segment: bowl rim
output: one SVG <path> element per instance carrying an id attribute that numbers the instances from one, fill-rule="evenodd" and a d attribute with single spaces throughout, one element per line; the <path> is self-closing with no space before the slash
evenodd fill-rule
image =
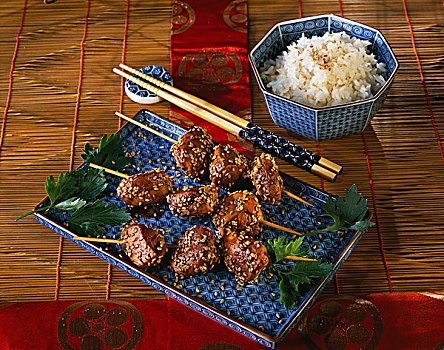
<path id="1" fill-rule="evenodd" d="M 257 82 L 260 90 L 263 94 L 267 94 L 282 99 L 298 106 L 306 108 L 315 112 L 343 108 L 351 106 L 370 102 L 374 103 L 385 91 L 392 83 L 399 68 L 399 63 L 389 43 L 381 31 L 365 24 L 355 21 L 345 17 L 341 17 L 330 13 L 331 14 L 324 14 L 304 17 L 282 21 L 275 23 L 261 38 L 253 47 L 248 54 L 248 58 Z M 279 29 L 280 36 L 283 37 L 279 26 L 318 18 L 325 18 L 329 20 L 328 26 L 330 30 L 330 22 L 333 17 L 343 21 L 355 23 L 365 28 L 368 28 L 375 32 L 375 38 L 379 37 L 384 40 L 395 62 L 395 68 L 390 76 L 374 96 L 359 100 L 332 106 L 316 107 L 310 106 L 276 94 L 266 88 L 254 63 L 253 53 L 258 49 L 260 44 L 264 41 L 271 32 L 277 28 Z"/>

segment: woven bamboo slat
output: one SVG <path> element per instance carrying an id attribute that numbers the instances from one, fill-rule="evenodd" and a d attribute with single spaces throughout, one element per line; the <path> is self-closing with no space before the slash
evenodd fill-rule
<path id="1" fill-rule="evenodd" d="M 335 183 L 322 183 L 320 179 L 280 160 L 280 169 L 332 193 L 343 194 L 343 190 L 354 183 L 366 198 L 378 224 L 366 233 L 337 275 L 337 285 L 341 293 L 386 292 L 390 290 L 381 249 L 382 241 L 393 291 L 444 291 L 444 163 L 440 150 L 402 2 L 342 0 L 343 16 L 382 30 L 400 61 L 400 68 L 388 98 L 364 134 L 320 143 L 323 156 L 345 167 Z M 14 68 L 12 94 L 4 128 L 4 137 L 0 153 L 0 301 L 19 300 L 50 300 L 54 298 L 60 236 L 28 217 L 16 223 L 13 219 L 29 210 L 45 196 L 44 183 L 46 177 L 69 169 L 77 89 L 79 81 L 80 46 L 83 33 L 87 1 L 59 0 L 49 6 L 40 1 L 29 2 Z M 85 142 L 97 144 L 103 134 L 115 132 L 119 124 L 113 112 L 119 109 L 122 80 L 111 71 L 121 63 L 127 2 L 115 0 L 92 0 L 85 43 L 84 68 L 74 152 L 74 168 L 81 164 L 80 152 Z M 443 141 L 444 131 L 444 70 L 442 48 L 444 44 L 444 5 L 437 1 L 425 5 L 423 1 L 406 0 L 408 13 L 437 131 Z M 155 64 L 170 68 L 170 1 L 147 1 L 130 1 L 130 8 L 125 60 L 129 66 L 138 67 Z M 68 241 L 63 241 L 58 299 L 105 299 L 109 265 Z M 2 35 L 0 62 L 0 116 L 2 121 L 8 93 L 10 67 L 23 10 L 23 1 L 0 2 L 0 27 Z M 269 1 L 251 0 L 249 4 L 250 48 L 278 21 L 300 17 L 298 2 L 286 0 Z M 165 298 L 161 294 L 117 269 L 111 268 L 110 298 Z M 254 123 L 311 150 L 318 150 L 315 142 L 276 127 L 269 116 L 263 99 L 252 75 L 251 80 Z M 301 0 L 303 16 L 327 13 L 340 14 L 340 0 L 318 1 Z M 131 116 L 143 107 L 132 102 L 125 95 L 122 113 Z M 154 112 L 167 117 L 169 104 L 165 102 L 148 107 Z M 334 280 L 323 293 L 336 293 Z M 366 145 L 371 170 L 372 190 L 366 154 Z"/>

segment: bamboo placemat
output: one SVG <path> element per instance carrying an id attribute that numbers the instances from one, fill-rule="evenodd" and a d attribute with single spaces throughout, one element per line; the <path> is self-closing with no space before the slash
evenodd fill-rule
<path id="1" fill-rule="evenodd" d="M 74 168 L 81 164 L 80 153 L 85 142 L 97 144 L 102 134 L 115 132 L 120 122 L 113 116 L 116 109 L 133 116 L 143 106 L 133 103 L 121 93 L 121 80 L 110 71 L 123 60 L 135 68 L 157 63 L 169 69 L 170 1 L 59 0 L 52 4 L 24 1 L 0 2 L 0 28 L 2 34 L 0 64 L 0 110 L 2 133 L 0 162 L 0 300 L 31 300 L 117 298 L 165 298 L 161 294 L 67 241 L 29 217 L 16 223 L 13 219 L 29 210 L 44 197 L 44 178 L 70 169 L 70 159 Z M 391 45 L 401 65 L 390 93 L 381 109 L 363 134 L 320 143 L 322 155 L 343 165 L 345 170 L 336 183 L 322 183 L 319 178 L 281 162 L 282 170 L 329 192 L 341 194 L 354 183 L 367 199 L 377 225 L 368 231 L 324 293 L 357 293 L 444 290 L 444 159 L 439 141 L 443 134 L 444 90 L 443 42 L 444 4 L 439 1 L 306 1 L 280 1 L 249 1 L 250 47 L 277 21 L 325 13 L 341 15 L 381 30 Z M 317 143 L 278 128 L 272 122 L 256 84 L 252 76 L 253 119 L 255 123 L 310 149 L 318 150 Z M 155 113 L 167 117 L 168 103 L 148 106 Z"/>

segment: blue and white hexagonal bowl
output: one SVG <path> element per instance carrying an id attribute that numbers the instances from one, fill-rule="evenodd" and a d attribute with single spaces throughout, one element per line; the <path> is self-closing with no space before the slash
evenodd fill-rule
<path id="1" fill-rule="evenodd" d="M 34 214 L 37 221 L 95 255 L 167 295 L 192 308 L 198 312 L 246 336 L 267 347 L 274 348 L 297 323 L 319 295 L 349 255 L 362 236 L 362 232 L 351 230 L 347 232 L 333 231 L 306 237 L 303 244 L 317 258 L 333 264 L 333 271 L 324 278 L 314 281 L 300 298 L 295 310 L 287 310 L 280 302 L 279 282 L 276 276 L 260 275 L 258 282 L 239 288 L 234 276 L 220 265 L 205 275 L 200 275 L 176 281 L 175 276 L 169 266 L 168 257 L 158 266 L 143 269 L 133 265 L 121 248 L 117 244 L 95 243 L 73 240 L 77 234 L 62 224 L 70 217 L 66 211 L 54 210 Z M 125 173 L 132 174 L 140 173 L 157 168 L 163 168 L 173 180 L 173 188 L 196 184 L 192 180 L 185 176 L 176 164 L 169 150 L 172 143 L 129 122 L 119 132 L 122 146 L 127 153 L 134 154 L 132 165 Z M 281 172 L 286 190 L 299 195 L 312 203 L 314 207 L 310 207 L 284 195 L 279 206 L 261 204 L 266 218 L 300 232 L 310 229 L 319 229 L 333 223 L 331 219 L 319 216 L 323 211 L 321 207 L 328 197 L 326 193 Z M 166 204 L 159 207 L 164 210 L 164 214 L 156 218 L 139 217 L 138 222 L 157 228 L 162 228 L 165 232 L 165 241 L 169 244 L 174 242 L 187 228 L 197 225 L 212 227 L 210 216 L 190 219 L 181 219 L 173 215 Z M 146 110 L 141 110 L 134 119 L 176 140 L 187 131 L 183 128 Z M 109 185 L 104 193 L 105 204 L 114 204 L 124 209 L 125 205 L 116 194 L 116 189 L 121 179 L 115 175 L 106 174 Z M 263 229 L 263 241 L 288 234 L 268 226 Z M 107 238 L 119 239 L 122 226 L 107 226 Z M 49 204 L 47 196 L 35 209 Z M 84 163 L 80 168 L 87 170 L 88 165 Z"/>
<path id="2" fill-rule="evenodd" d="M 278 23 L 269 31 L 264 36 L 254 47 L 250 53 L 249 58 L 257 81 L 264 98 L 273 121 L 279 126 L 311 139 L 320 141 L 338 138 L 360 133 L 364 130 L 381 106 L 389 91 L 399 66 L 398 62 L 392 50 L 383 35 L 377 30 L 368 26 L 332 14 L 328 14 L 286 21 Z M 321 36 L 327 32 L 344 32 L 353 37 L 366 40 L 371 42 L 371 51 L 379 62 L 386 63 L 386 82 L 374 97 L 346 104 L 329 107 L 313 108 L 277 95 L 267 89 L 260 76 L 260 69 L 267 60 L 274 59 L 279 55 L 293 42 L 297 41 L 303 34 L 309 38 L 313 36 Z"/>

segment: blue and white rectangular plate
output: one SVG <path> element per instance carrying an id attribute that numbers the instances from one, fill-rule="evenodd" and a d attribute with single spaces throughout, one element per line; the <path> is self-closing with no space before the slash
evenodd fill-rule
<path id="1" fill-rule="evenodd" d="M 203 314 L 267 347 L 274 348 L 297 323 L 322 291 L 348 256 L 363 234 L 359 231 L 341 232 L 337 231 L 306 237 L 302 246 L 308 247 L 312 255 L 319 259 L 334 264 L 334 269 L 327 277 L 314 281 L 300 299 L 295 309 L 290 311 L 281 304 L 278 279 L 265 271 L 260 276 L 256 283 L 240 287 L 236 283 L 235 277 L 221 264 L 207 274 L 184 279 L 177 281 L 169 265 L 169 254 L 159 266 L 142 269 L 133 265 L 119 246 L 114 244 L 92 243 L 72 240 L 76 234 L 62 224 L 68 217 L 65 211 L 51 210 L 45 214 L 35 213 L 36 220 L 83 248 L 167 295 Z M 262 205 L 265 219 L 301 232 L 322 228 L 332 223 L 329 218 L 317 216 L 322 213 L 321 205 L 328 199 L 328 194 L 281 172 L 286 190 L 301 196 L 315 206 L 310 207 L 283 194 L 280 206 Z M 119 131 L 123 149 L 133 157 L 133 162 L 127 173 L 134 174 L 144 172 L 156 168 L 163 168 L 173 180 L 174 188 L 195 184 L 175 164 L 174 159 L 169 151 L 171 143 L 133 124 L 127 124 Z M 212 227 L 210 217 L 182 219 L 172 215 L 165 203 L 156 217 L 148 218 L 137 217 L 138 221 L 152 227 L 164 229 L 166 244 L 172 243 L 190 227 L 197 225 Z M 140 110 L 135 119 L 175 139 L 186 132 L 185 129 L 146 110 Z M 122 208 L 126 206 L 116 194 L 116 190 L 121 178 L 107 174 L 109 185 L 105 192 L 105 204 L 115 204 Z M 282 231 L 265 226 L 262 235 L 264 241 L 288 234 Z M 122 227 L 116 226 L 108 226 L 107 238 L 119 238 Z M 45 198 L 37 207 L 45 206 L 49 199 Z M 80 167 L 88 167 L 86 163 Z"/>

